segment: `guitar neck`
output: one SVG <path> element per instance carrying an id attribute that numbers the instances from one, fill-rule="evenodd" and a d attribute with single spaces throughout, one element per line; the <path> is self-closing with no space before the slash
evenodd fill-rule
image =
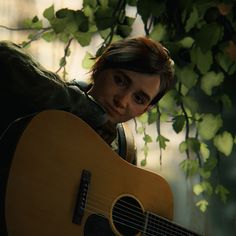
<path id="1" fill-rule="evenodd" d="M 143 233 L 144 231 L 144 235 L 159 235 L 174 236 L 172 235 L 179 236 L 200 236 L 200 235 L 181 226 L 169 220 L 151 212 L 146 212 L 146 214 L 144 228 Z"/>

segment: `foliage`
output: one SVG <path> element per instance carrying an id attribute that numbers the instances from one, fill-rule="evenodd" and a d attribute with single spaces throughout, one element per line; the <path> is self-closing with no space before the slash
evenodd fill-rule
<path id="1" fill-rule="evenodd" d="M 75 39 L 81 46 L 88 46 L 94 36 L 100 35 L 103 41 L 96 56 L 100 54 L 107 45 L 116 40 L 130 36 L 135 18 L 129 17 L 126 11 L 127 7 L 134 7 L 141 17 L 146 35 L 155 40 L 161 41 L 169 50 L 175 62 L 176 87 L 163 97 L 156 108 L 140 117 L 141 126 L 137 131 L 143 134 L 144 144 L 143 151 L 145 157 L 141 164 L 145 166 L 148 153 L 148 144 L 155 141 L 159 144 L 160 150 L 165 149 L 169 138 L 162 136 L 160 123 L 164 121 L 172 121 L 173 129 L 176 133 L 185 132 L 185 140 L 179 144 L 179 151 L 186 154 L 186 159 L 179 165 L 188 177 L 199 175 L 202 180 L 192 188 L 198 199 L 196 205 L 203 211 L 207 210 L 209 196 L 216 194 L 225 202 L 229 193 L 226 187 L 219 183 L 213 184 L 210 177 L 219 164 L 219 159 L 231 156 L 236 142 L 236 137 L 231 130 L 231 126 L 226 122 L 227 114 L 232 114 L 232 109 L 236 104 L 233 103 L 236 68 L 236 5 L 234 0 L 224 0 L 220 1 L 212 0 L 182 0 L 178 1 L 162 0 L 84 0 L 82 9 L 74 10 L 66 8 L 55 11 L 53 4 L 43 12 L 44 19 L 40 19 L 36 16 L 32 19 L 26 19 L 23 26 L 34 31 L 29 36 L 29 42 L 23 42 L 24 47 L 40 37 L 49 42 L 59 40 L 65 43 L 65 52 L 60 62 L 59 70 L 66 67 L 66 60 L 70 53 L 70 42 Z M 146 131 L 146 125 L 156 123 L 157 131 L 157 137 L 154 141 Z M 82 64 L 87 67 L 91 66 L 90 54 L 88 51 Z"/>

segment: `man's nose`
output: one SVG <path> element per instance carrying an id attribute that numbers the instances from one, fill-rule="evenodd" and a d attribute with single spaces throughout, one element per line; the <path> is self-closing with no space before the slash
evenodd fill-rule
<path id="1" fill-rule="evenodd" d="M 123 94 L 119 94 L 114 97 L 114 102 L 116 106 L 122 108 L 126 108 L 129 102 L 130 98 L 129 94 L 125 93 L 121 93 Z"/>

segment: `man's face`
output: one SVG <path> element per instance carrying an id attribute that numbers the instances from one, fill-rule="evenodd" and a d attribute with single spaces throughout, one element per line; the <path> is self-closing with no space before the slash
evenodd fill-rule
<path id="1" fill-rule="evenodd" d="M 150 107 L 149 104 L 159 91 L 160 83 L 160 76 L 156 75 L 152 75 L 140 73 L 122 69 L 106 69 L 99 73 L 95 79 L 94 77 L 94 84 L 89 93 L 96 100 L 104 107 L 107 112 L 109 120 L 114 124 L 124 122 L 142 114 Z"/>

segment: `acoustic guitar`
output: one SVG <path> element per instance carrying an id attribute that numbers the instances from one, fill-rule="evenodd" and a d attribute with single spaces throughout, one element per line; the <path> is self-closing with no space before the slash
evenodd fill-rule
<path id="1" fill-rule="evenodd" d="M 8 236 L 105 236 L 122 235 L 126 236 L 143 235 L 151 236 L 156 235 L 174 236 L 179 235 L 199 235 L 171 221 L 173 214 L 173 203 L 171 190 L 166 180 L 159 175 L 130 164 L 118 156 L 86 123 L 76 116 L 67 112 L 55 110 L 48 110 L 38 114 L 31 119 L 20 138 L 14 153 L 8 178 L 5 199 L 5 216 Z"/>

